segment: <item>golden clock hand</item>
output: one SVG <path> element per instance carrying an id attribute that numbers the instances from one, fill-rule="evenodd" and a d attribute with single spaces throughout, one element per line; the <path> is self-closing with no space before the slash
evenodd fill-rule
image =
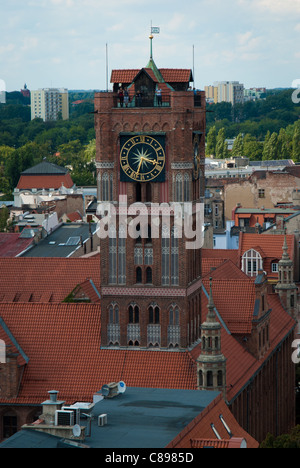
<path id="1" fill-rule="evenodd" d="M 144 158 L 142 157 L 141 157 L 139 165 L 137 171 L 137 173 L 139 173 L 141 166 L 142 163 Z"/>
<path id="2" fill-rule="evenodd" d="M 154 165 L 156 165 L 157 162 L 153 160 L 143 157 L 144 160 L 148 162 L 150 162 Z"/>

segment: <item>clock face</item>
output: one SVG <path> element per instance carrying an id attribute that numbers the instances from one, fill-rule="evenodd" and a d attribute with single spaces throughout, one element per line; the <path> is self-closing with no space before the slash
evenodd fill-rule
<path id="1" fill-rule="evenodd" d="M 120 181 L 136 181 L 140 182 L 155 181 L 161 182 L 165 180 L 165 155 L 163 137 L 159 136 L 153 137 L 149 135 L 138 135 L 121 140 L 120 164 L 121 168 L 120 177 Z"/>

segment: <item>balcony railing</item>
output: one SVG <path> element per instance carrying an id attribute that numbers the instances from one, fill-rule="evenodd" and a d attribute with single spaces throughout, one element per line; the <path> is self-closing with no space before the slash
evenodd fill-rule
<path id="1" fill-rule="evenodd" d="M 128 104 L 125 104 L 125 102 L 120 102 L 119 96 L 114 96 L 114 107 L 117 108 L 159 108 L 157 107 L 165 108 L 171 106 L 171 97 L 169 93 L 162 93 L 162 98 L 160 102 L 156 96 L 152 95 L 145 95 L 140 97 L 136 96 L 130 98 Z M 194 93 L 194 107 L 201 107 L 201 93 Z"/>

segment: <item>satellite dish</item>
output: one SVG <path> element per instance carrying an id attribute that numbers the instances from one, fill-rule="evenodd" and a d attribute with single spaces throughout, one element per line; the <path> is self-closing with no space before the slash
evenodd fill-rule
<path id="1" fill-rule="evenodd" d="M 108 396 L 110 391 L 108 385 L 103 385 L 102 388 L 102 395 L 104 396 Z"/>
<path id="2" fill-rule="evenodd" d="M 125 382 L 121 381 L 118 384 L 118 392 L 120 393 L 124 393 L 126 390 L 126 386 Z"/>
<path id="3" fill-rule="evenodd" d="M 72 430 L 73 434 L 75 437 L 79 437 L 81 434 L 81 429 L 79 425 L 78 424 L 74 425 L 73 430 L 73 432 Z"/>

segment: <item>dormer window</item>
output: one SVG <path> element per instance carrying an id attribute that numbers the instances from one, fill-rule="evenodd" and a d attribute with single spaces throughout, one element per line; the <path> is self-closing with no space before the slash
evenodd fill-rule
<path id="1" fill-rule="evenodd" d="M 257 276 L 258 272 L 258 271 L 263 269 L 263 262 L 260 253 L 253 249 L 250 249 L 243 254 L 242 259 L 242 271 L 248 275 L 249 276 Z"/>

